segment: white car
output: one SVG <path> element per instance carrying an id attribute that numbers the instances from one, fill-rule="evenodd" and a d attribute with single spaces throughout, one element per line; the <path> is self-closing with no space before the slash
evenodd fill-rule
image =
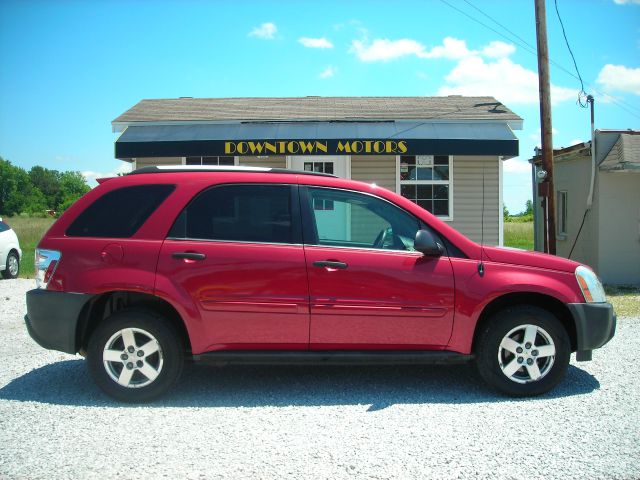
<path id="1" fill-rule="evenodd" d="M 14 231 L 0 218 L 0 272 L 3 277 L 8 279 L 17 277 L 19 272 L 19 268 L 22 252 L 20 248 L 18 239 Z"/>

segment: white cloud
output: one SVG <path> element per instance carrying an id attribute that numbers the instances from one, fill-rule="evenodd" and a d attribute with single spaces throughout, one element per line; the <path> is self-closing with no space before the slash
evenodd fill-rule
<path id="1" fill-rule="evenodd" d="M 358 40 L 354 40 L 351 45 L 350 52 L 355 53 L 360 60 L 366 62 L 387 61 L 406 56 L 412 55 L 419 56 L 423 56 L 425 52 L 425 47 L 417 41 L 409 39 L 402 39 L 393 41 L 386 39 L 377 39 L 367 46 L 364 41 Z"/>
<path id="2" fill-rule="evenodd" d="M 323 37 L 321 38 L 317 38 L 301 37 L 298 41 L 304 46 L 310 48 L 331 49 L 334 45 L 330 41 Z"/>
<path id="3" fill-rule="evenodd" d="M 453 60 L 458 60 L 472 56 L 482 55 L 491 58 L 505 58 L 516 51 L 513 45 L 498 41 L 492 41 L 479 51 L 470 50 L 465 41 L 451 37 L 445 37 L 441 45 L 435 46 L 429 50 L 421 43 L 412 39 L 391 40 L 387 39 L 377 39 L 370 43 L 365 40 L 354 40 L 351 45 L 350 52 L 355 53 L 362 62 L 387 61 L 406 56 L 415 56 L 419 58 L 425 58 L 434 59 L 441 58 Z"/>
<path id="4" fill-rule="evenodd" d="M 466 57 L 474 53 L 467 48 L 465 41 L 450 37 L 446 37 L 443 41 L 442 45 L 433 47 L 430 51 L 424 53 L 420 56 L 424 58 L 436 58 L 459 59 Z"/>
<path id="5" fill-rule="evenodd" d="M 623 4 L 640 4 L 640 0 L 614 0 L 614 3 L 622 5 Z"/>
<path id="6" fill-rule="evenodd" d="M 506 103 L 515 104 L 539 104 L 538 74 L 534 71 L 529 70 L 514 62 L 509 58 L 516 50 L 514 45 L 499 41 L 493 41 L 476 50 L 470 50 L 465 41 L 451 37 L 445 37 L 442 44 L 429 49 L 414 39 L 401 39 L 397 40 L 379 39 L 369 42 L 365 39 L 352 41 L 350 52 L 355 54 L 362 62 L 388 61 L 403 57 L 410 56 L 426 59 L 436 59 L 441 58 L 458 61 L 456 65 L 445 78 L 445 84 L 438 91 L 438 95 L 493 96 Z M 559 86 L 551 85 L 551 100 L 554 105 L 560 102 L 577 98 L 577 91 Z"/>
<path id="7" fill-rule="evenodd" d="M 454 69 L 445 77 L 446 85 L 437 90 L 439 95 L 494 96 L 504 103 L 515 104 L 539 104 L 538 79 L 536 72 L 529 70 L 507 58 L 502 58 L 494 62 L 485 63 L 484 59 L 477 55 L 461 59 Z M 551 85 L 551 99 L 553 105 L 562 101 L 577 98 L 577 92 L 571 89 Z"/>
<path id="8" fill-rule="evenodd" d="M 247 36 L 255 37 L 268 40 L 274 39 L 274 37 L 277 32 L 277 26 L 273 23 L 268 22 L 262 24 L 258 27 L 255 27 Z"/>
<path id="9" fill-rule="evenodd" d="M 334 76 L 336 72 L 336 69 L 332 66 L 328 66 L 327 68 L 320 73 L 319 77 L 322 78 L 329 78 Z"/>
<path id="10" fill-rule="evenodd" d="M 125 174 L 131 172 L 132 164 L 127 163 L 123 163 L 117 167 L 117 168 L 110 172 L 83 171 L 81 173 L 89 185 L 89 186 L 93 188 L 97 185 L 96 178 L 105 178 L 114 177 L 120 174 Z"/>
<path id="11" fill-rule="evenodd" d="M 519 159 L 510 159 L 503 162 L 503 171 L 507 173 L 514 173 L 518 174 L 525 173 L 531 173 L 531 165 L 527 161 Z"/>
<path id="12" fill-rule="evenodd" d="M 574 139 L 570 141 L 569 146 L 577 145 L 584 142 L 583 140 L 579 139 Z"/>
<path id="13" fill-rule="evenodd" d="M 618 65 L 606 64 L 599 73 L 596 81 L 603 86 L 603 88 L 609 91 L 618 91 L 632 93 L 640 96 L 640 68 L 628 68 L 622 65 Z"/>
<path id="14" fill-rule="evenodd" d="M 482 54 L 487 57 L 492 58 L 502 58 L 507 57 L 514 53 L 516 49 L 514 45 L 505 43 L 500 41 L 492 41 L 482 49 Z"/>

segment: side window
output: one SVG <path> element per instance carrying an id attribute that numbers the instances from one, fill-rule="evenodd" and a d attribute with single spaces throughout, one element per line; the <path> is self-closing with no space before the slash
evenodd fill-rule
<path id="1" fill-rule="evenodd" d="M 8 231 L 9 230 L 9 226 L 3 222 L 0 221 L 0 232 Z"/>
<path id="2" fill-rule="evenodd" d="M 556 225 L 557 235 L 566 237 L 567 233 L 567 223 L 568 219 L 567 210 L 567 203 L 568 191 L 557 191 L 556 199 L 557 211 L 557 217 Z"/>
<path id="3" fill-rule="evenodd" d="M 158 185 L 142 185 L 122 188 L 111 191 L 96 200 L 80 214 L 68 228 L 66 232 L 66 236 L 81 237 L 127 238 L 133 236 L 149 217 L 168 196 L 175 189 L 174 185 L 162 184 Z"/>
<path id="4" fill-rule="evenodd" d="M 317 244 L 361 248 L 373 248 L 395 250 L 413 250 L 414 239 L 419 227 L 419 221 L 407 212 L 384 200 L 370 195 L 347 191 L 324 188 L 308 188 L 308 210 L 311 214 L 317 236 Z M 332 205 L 331 209 L 318 209 L 317 205 Z"/>
<path id="5" fill-rule="evenodd" d="M 287 185 L 224 185 L 211 188 L 199 194 L 183 211 L 177 219 L 169 235 L 170 238 L 271 243 L 298 243 L 293 240 L 298 237 L 294 232 L 294 216 L 292 212 L 292 188 Z"/>

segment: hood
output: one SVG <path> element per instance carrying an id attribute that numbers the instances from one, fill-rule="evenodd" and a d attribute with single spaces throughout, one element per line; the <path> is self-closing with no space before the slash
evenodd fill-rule
<path id="1" fill-rule="evenodd" d="M 513 248 L 497 247 L 489 247 L 485 246 L 483 249 L 486 256 L 493 262 L 518 265 L 534 267 L 553 270 L 573 273 L 577 267 L 582 264 L 575 261 L 552 255 L 536 252 L 527 251 Z"/>

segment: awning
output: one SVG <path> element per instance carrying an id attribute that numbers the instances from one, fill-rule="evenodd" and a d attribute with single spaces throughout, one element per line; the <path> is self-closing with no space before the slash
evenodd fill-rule
<path id="1" fill-rule="evenodd" d="M 366 122 L 342 122 L 251 122 L 231 124 L 208 124 L 138 125 L 127 127 L 115 144 L 115 157 L 119 159 L 154 157 L 209 156 L 230 155 L 247 156 L 266 155 L 447 155 L 496 155 L 511 157 L 518 156 L 518 140 L 508 125 L 501 123 L 475 123 L 396 121 Z"/>

